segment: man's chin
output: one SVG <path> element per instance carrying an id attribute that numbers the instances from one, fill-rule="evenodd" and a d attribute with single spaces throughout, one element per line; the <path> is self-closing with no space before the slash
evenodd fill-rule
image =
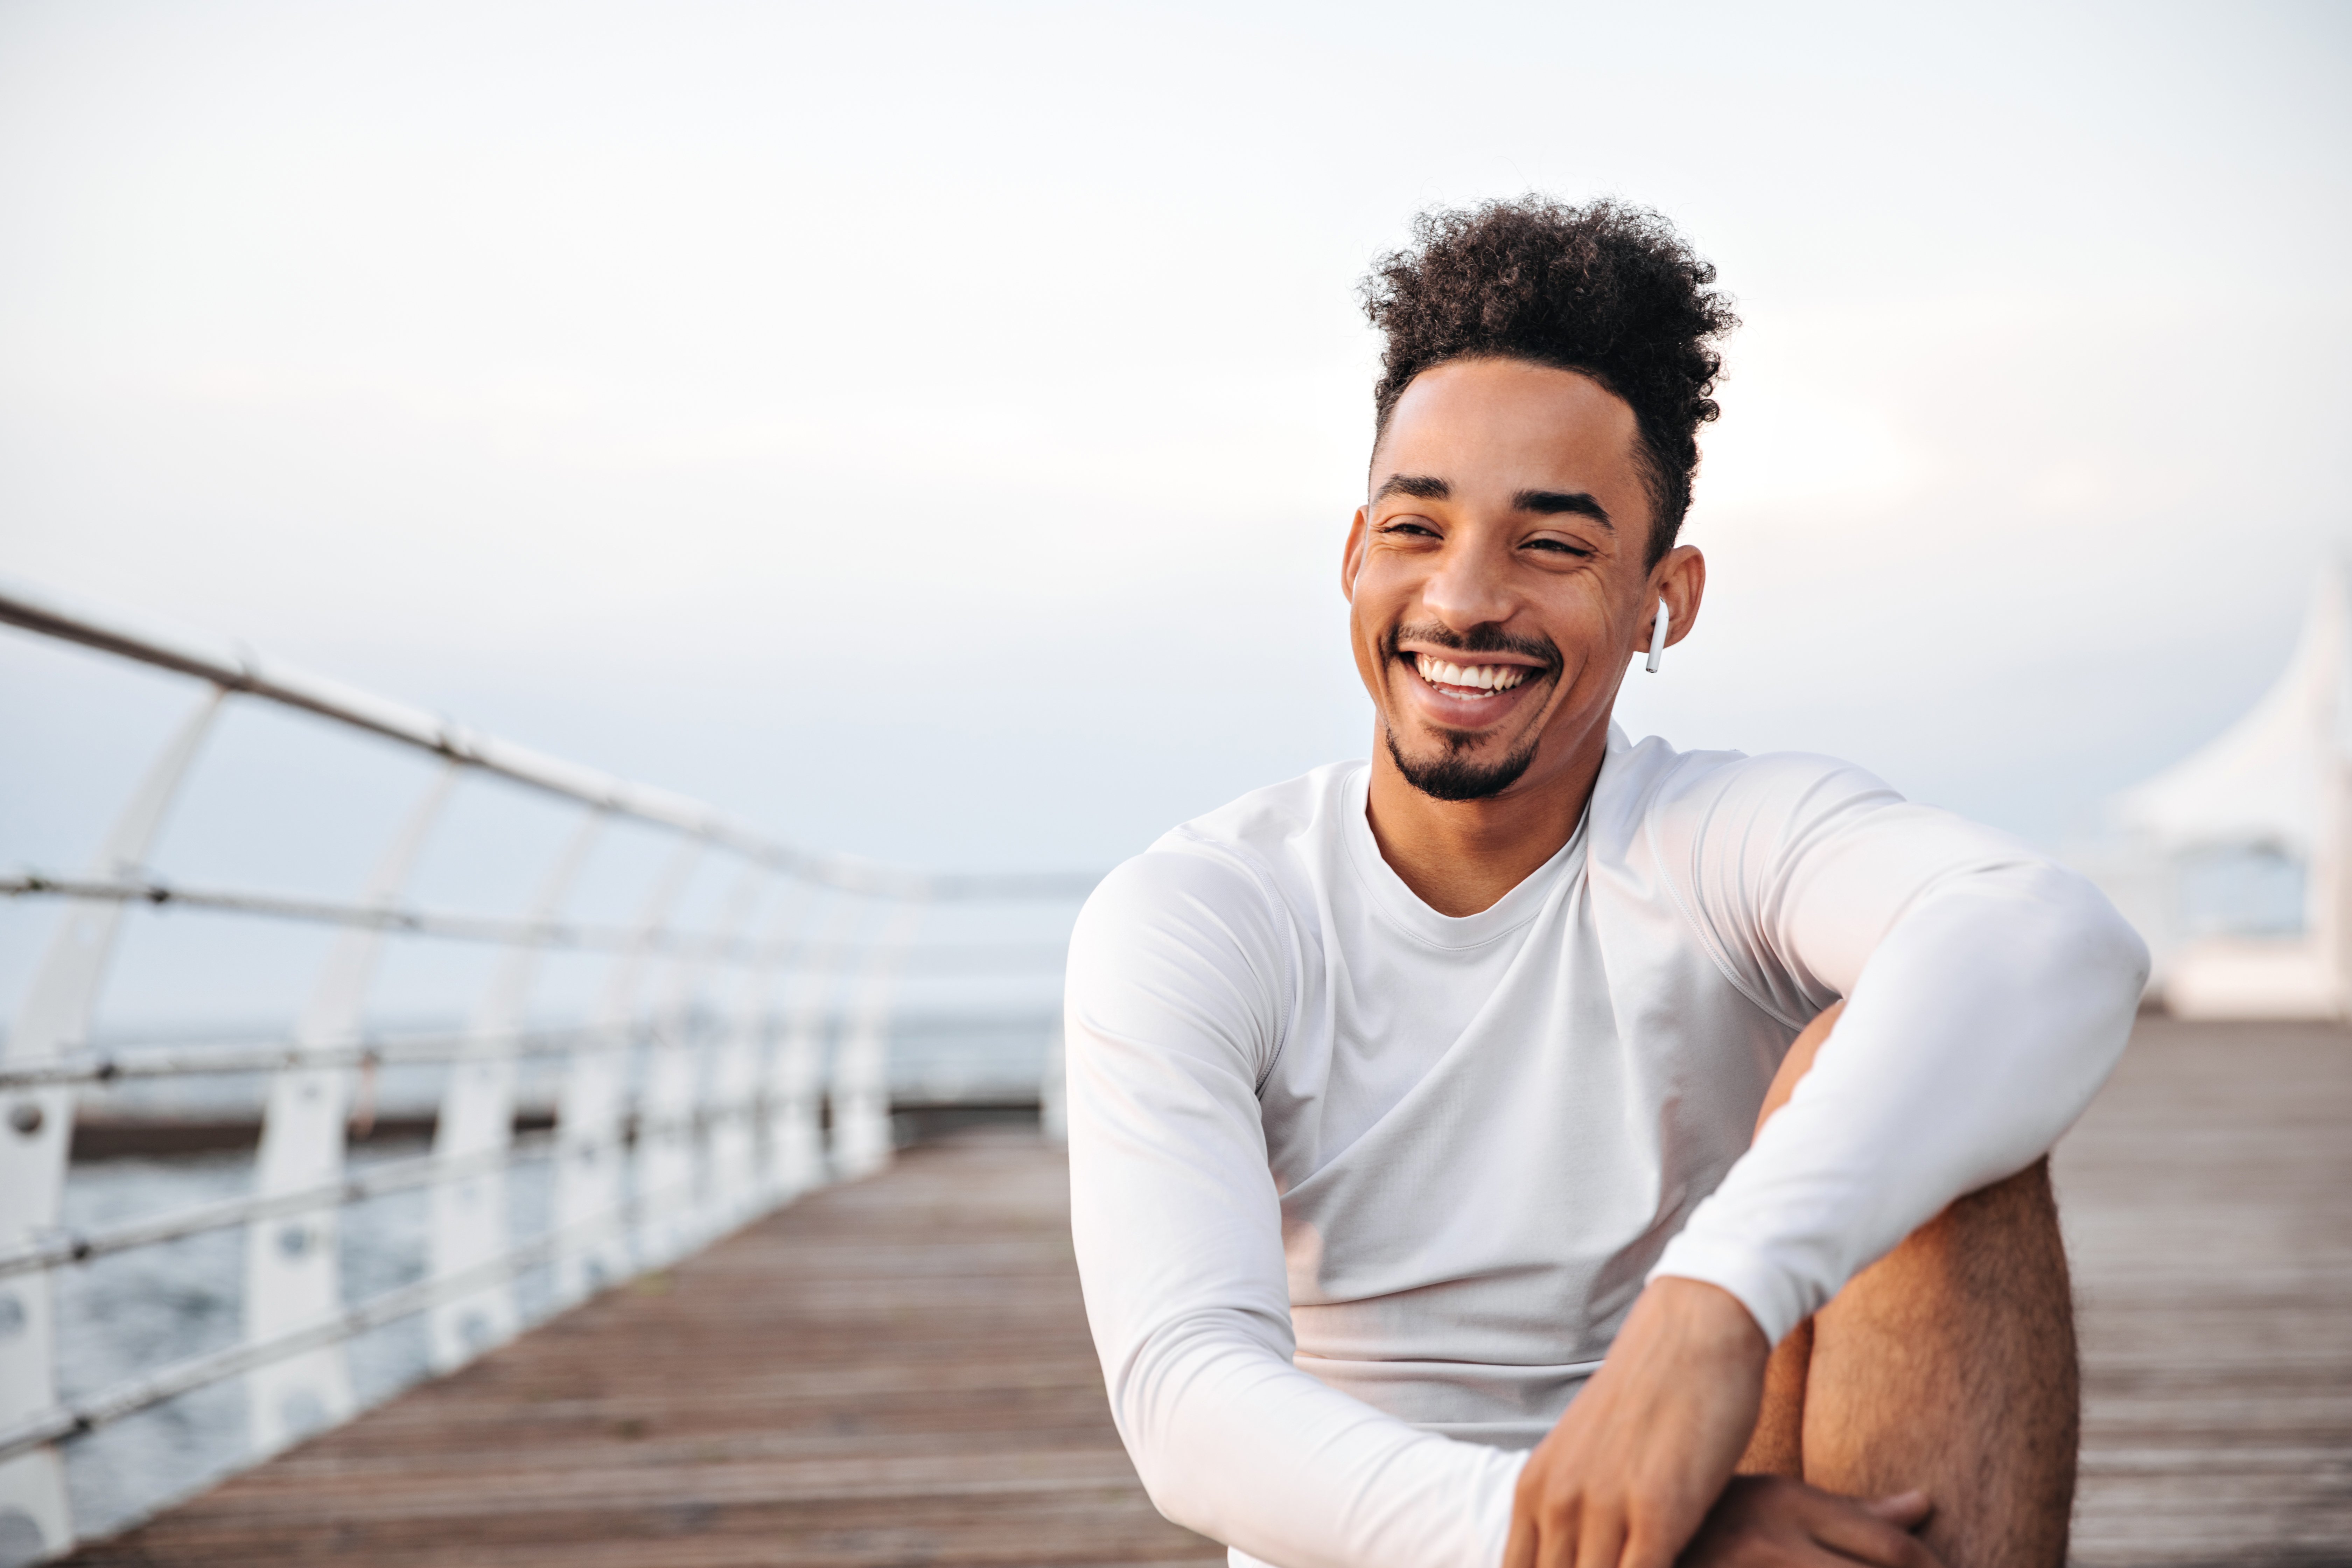
<path id="1" fill-rule="evenodd" d="M 1444 748 L 1431 755 L 1410 756 L 1399 744 L 1393 731 L 1385 731 L 1385 739 L 1391 758 L 1407 783 L 1422 793 L 1440 801 L 1463 802 L 1491 798 L 1507 789 L 1525 773 L 1534 760 L 1538 747 L 1534 736 L 1521 746 L 1500 756 L 1484 754 L 1488 749 Z"/>

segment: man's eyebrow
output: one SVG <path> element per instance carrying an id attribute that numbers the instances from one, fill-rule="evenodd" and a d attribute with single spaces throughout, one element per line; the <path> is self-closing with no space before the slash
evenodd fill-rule
<path id="1" fill-rule="evenodd" d="M 1575 514 L 1591 518 L 1613 534 L 1613 523 L 1602 505 L 1590 493 L 1529 489 L 1517 492 L 1513 499 L 1514 510 L 1540 514 Z"/>
<path id="2" fill-rule="evenodd" d="M 1417 499 L 1437 500 L 1450 499 L 1451 486 L 1444 478 L 1423 475 L 1391 474 L 1376 490 L 1371 499 L 1374 503 L 1392 494 L 1399 494 Z"/>

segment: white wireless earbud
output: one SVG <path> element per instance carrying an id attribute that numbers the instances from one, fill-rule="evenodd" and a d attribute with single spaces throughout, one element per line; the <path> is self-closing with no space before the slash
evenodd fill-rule
<path id="1" fill-rule="evenodd" d="M 1661 598 L 1649 647 L 1646 669 L 1650 673 L 1656 673 L 1660 670 L 1666 636 L 1670 626 L 1671 614 L 1667 602 Z"/>

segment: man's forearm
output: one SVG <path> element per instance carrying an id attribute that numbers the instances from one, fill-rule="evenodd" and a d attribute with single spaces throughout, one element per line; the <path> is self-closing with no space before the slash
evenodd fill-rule
<path id="1" fill-rule="evenodd" d="M 1508 1523 L 1512 1489 L 1525 1455 L 1421 1432 L 1321 1384 L 1244 1337 L 1196 1322 L 1139 1352 L 1111 1387 L 1121 1432 L 1156 1507 L 1176 1521 L 1284 1568 L 1495 1568 Z"/>

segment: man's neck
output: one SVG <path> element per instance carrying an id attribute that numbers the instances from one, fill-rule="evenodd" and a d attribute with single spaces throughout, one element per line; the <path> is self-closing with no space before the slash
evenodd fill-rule
<path id="1" fill-rule="evenodd" d="M 1570 838 L 1585 809 L 1606 752 L 1605 721 L 1561 766 L 1535 768 L 1497 796 L 1474 801 L 1444 802 L 1424 794 L 1406 780 L 1384 745 L 1375 741 L 1368 797 L 1369 824 L 1384 860 L 1423 901 L 1443 914 L 1459 918 L 1488 909 L 1560 850 Z"/>

